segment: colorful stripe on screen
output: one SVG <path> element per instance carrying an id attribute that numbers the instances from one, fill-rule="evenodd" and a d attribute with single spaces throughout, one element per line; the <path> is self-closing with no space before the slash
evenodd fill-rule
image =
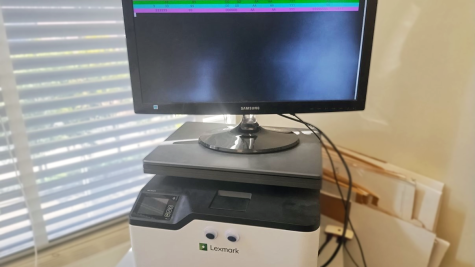
<path id="1" fill-rule="evenodd" d="M 173 0 L 145 1 L 141 1 L 133 1 L 135 14 L 144 13 L 241 13 L 284 12 L 314 12 L 337 11 L 359 11 L 359 0 Z"/>

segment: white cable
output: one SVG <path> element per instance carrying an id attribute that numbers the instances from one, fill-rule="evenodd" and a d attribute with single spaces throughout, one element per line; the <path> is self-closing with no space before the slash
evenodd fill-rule
<path id="1" fill-rule="evenodd" d="M 24 186 L 20 178 L 20 174 L 18 170 L 17 162 L 14 157 L 12 153 L 11 144 L 9 139 L 7 133 L 5 125 L 3 121 L 3 118 L 0 114 L 0 122 L 2 129 L 4 133 L 4 137 L 8 148 L 8 151 L 14 167 L 16 177 L 20 185 L 20 189 L 21 189 L 26 207 L 27 208 L 31 226 L 32 228 L 33 241 L 34 257 L 34 267 L 38 267 L 38 250 L 36 244 L 36 238 L 33 229 L 33 219 L 32 212 L 29 205 L 28 201 L 26 201 L 26 195 L 25 191 Z"/>

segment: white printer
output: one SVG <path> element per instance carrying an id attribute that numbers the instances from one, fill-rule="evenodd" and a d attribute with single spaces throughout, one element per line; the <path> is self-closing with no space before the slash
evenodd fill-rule
<path id="1" fill-rule="evenodd" d="M 266 154 L 244 155 L 217 152 L 200 146 L 197 140 L 200 133 L 216 128 L 217 124 L 186 123 L 144 159 L 144 171 L 156 175 L 141 191 L 130 214 L 130 230 L 135 263 L 137 267 L 168 266 L 181 267 L 196 266 L 219 267 L 266 267 L 317 267 L 320 226 L 319 192 L 321 184 L 321 148 L 315 137 L 293 130 L 299 135 L 300 143 L 296 148 L 283 152 Z"/>

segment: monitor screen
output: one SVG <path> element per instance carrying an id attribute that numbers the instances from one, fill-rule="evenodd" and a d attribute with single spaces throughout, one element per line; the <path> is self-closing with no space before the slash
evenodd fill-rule
<path id="1" fill-rule="evenodd" d="M 137 72 L 135 85 L 140 87 L 140 101 L 134 93 L 134 101 L 154 109 L 171 104 L 215 104 L 238 103 L 245 106 L 254 106 L 259 103 L 270 103 L 334 101 L 357 101 L 358 93 L 367 2 L 363 0 L 157 0 L 122 0 L 132 4 L 133 17 L 128 25 L 134 36 L 128 33 L 129 57 L 132 41 L 134 62 L 130 72 Z"/>

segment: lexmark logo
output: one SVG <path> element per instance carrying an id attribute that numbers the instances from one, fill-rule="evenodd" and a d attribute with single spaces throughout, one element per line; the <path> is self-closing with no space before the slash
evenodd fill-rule
<path id="1" fill-rule="evenodd" d="M 222 252 L 234 254 L 239 254 L 239 250 L 237 248 L 233 249 L 227 248 L 214 247 L 210 245 L 209 247 L 209 251 Z M 208 245 L 204 243 L 200 243 L 199 246 L 199 250 L 204 251 L 208 251 Z"/>
<path id="2" fill-rule="evenodd" d="M 239 250 L 235 248 L 235 249 L 226 248 L 222 248 L 210 246 L 210 251 L 224 252 L 229 253 L 235 254 L 239 254 Z"/>
<path id="3" fill-rule="evenodd" d="M 243 111 L 254 110 L 260 110 L 260 107 L 256 106 L 254 107 L 241 107 L 242 112 Z"/>

